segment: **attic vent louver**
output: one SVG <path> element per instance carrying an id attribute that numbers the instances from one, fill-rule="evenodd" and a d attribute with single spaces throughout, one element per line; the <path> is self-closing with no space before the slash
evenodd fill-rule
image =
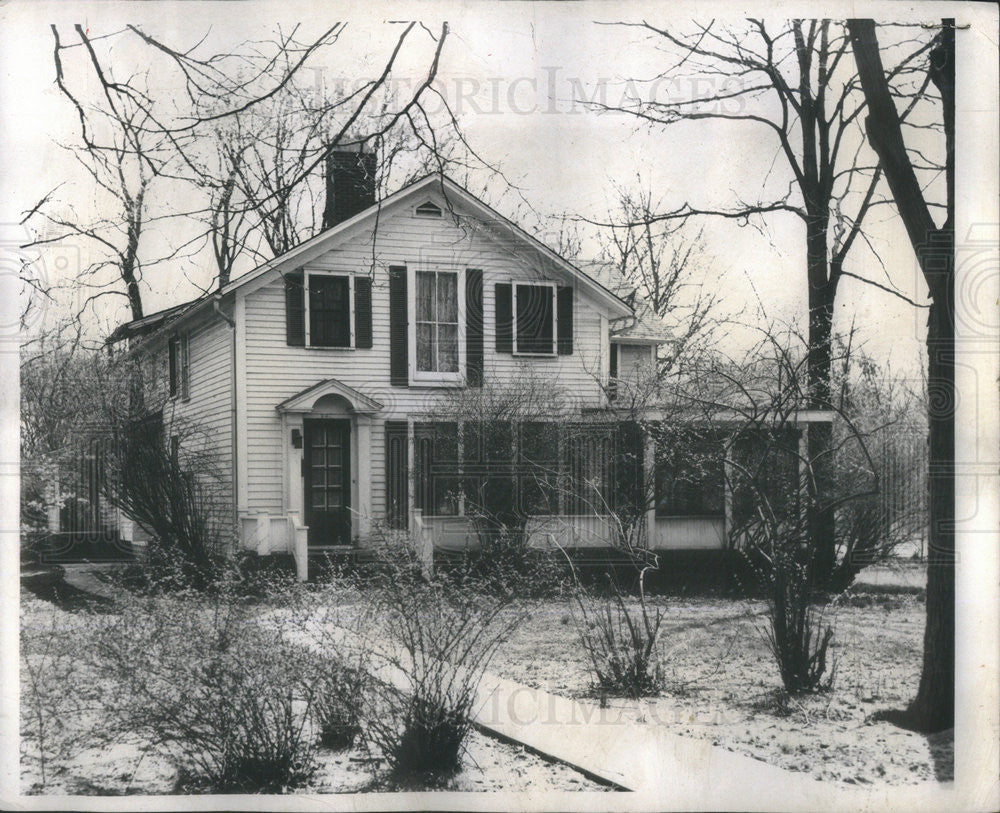
<path id="1" fill-rule="evenodd" d="M 415 214 L 420 217 L 429 217 L 438 218 L 442 216 L 442 209 L 435 204 L 429 201 L 427 201 L 417 206 L 415 210 Z"/>

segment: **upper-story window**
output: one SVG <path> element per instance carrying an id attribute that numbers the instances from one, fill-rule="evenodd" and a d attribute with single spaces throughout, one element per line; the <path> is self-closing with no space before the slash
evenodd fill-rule
<path id="1" fill-rule="evenodd" d="M 353 346 L 353 296 L 350 276 L 346 275 L 310 272 L 306 274 L 306 345 L 316 347 L 338 347 L 349 348 Z"/>
<path id="2" fill-rule="evenodd" d="M 555 355 L 556 318 L 555 297 L 556 285 L 549 283 L 536 283 L 532 284 L 518 283 L 514 285 L 514 352 L 520 354 L 545 355 Z"/>
<path id="3" fill-rule="evenodd" d="M 414 274 L 414 338 L 413 381 L 448 382 L 460 380 L 463 359 L 460 340 L 460 315 L 464 309 L 462 281 L 460 272 L 443 270 L 416 270 Z"/>
<path id="4" fill-rule="evenodd" d="M 179 397 L 183 400 L 189 399 L 189 350 L 187 333 L 169 338 L 168 346 L 169 394 L 171 398 Z"/>

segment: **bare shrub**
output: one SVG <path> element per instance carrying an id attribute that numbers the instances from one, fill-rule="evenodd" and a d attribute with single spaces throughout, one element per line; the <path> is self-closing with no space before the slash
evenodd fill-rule
<path id="1" fill-rule="evenodd" d="M 333 658 L 324 658 L 318 663 L 319 673 L 316 679 L 313 712 L 318 730 L 318 740 L 321 745 L 332 750 L 346 750 L 352 746 L 361 733 L 361 701 L 369 681 L 367 674 L 363 669 L 353 667 Z"/>
<path id="2" fill-rule="evenodd" d="M 638 608 L 630 606 L 630 600 L 610 578 L 607 590 L 600 596 L 578 584 L 573 596 L 580 614 L 577 619 L 577 632 L 592 669 L 594 688 L 604 692 L 624 695 L 634 698 L 657 695 L 663 690 L 664 677 L 658 649 L 661 626 L 665 610 L 662 606 L 651 607 L 647 604 L 642 586 L 643 570 L 639 578 Z"/>
<path id="3" fill-rule="evenodd" d="M 385 758 L 394 781 L 435 783 L 459 769 L 480 682 L 494 652 L 519 624 L 521 614 L 503 599 L 457 577 L 440 574 L 427 581 L 407 577 L 414 571 L 408 564 L 412 548 L 384 550 L 382 559 L 388 563 L 383 571 L 371 609 L 385 646 L 382 656 L 386 669 L 382 680 L 373 684 L 364 726 L 364 742 L 370 752 Z M 398 569 L 404 578 L 393 577 Z"/>
<path id="4" fill-rule="evenodd" d="M 770 588 L 768 592 L 770 625 L 765 630 L 767 641 L 778 665 L 784 688 L 790 694 L 830 690 L 836 673 L 832 667 L 827 674 L 828 649 L 833 636 L 832 626 L 824 623 L 824 613 L 812 603 L 807 567 L 783 552 L 780 556 L 784 561 L 777 561 L 769 574 Z"/>
<path id="5" fill-rule="evenodd" d="M 43 602 L 30 602 L 27 608 L 23 606 L 20 632 L 21 752 L 22 760 L 37 760 L 38 776 L 36 783 L 24 789 L 26 793 L 46 792 L 53 778 L 63 772 L 67 763 L 82 749 L 99 745 L 107 741 L 110 733 L 105 727 L 92 724 L 99 703 L 101 675 L 86 668 L 78 655 L 87 630 L 78 618 Z"/>
<path id="6" fill-rule="evenodd" d="M 224 591 L 210 596 L 192 593 L 168 597 L 124 598 L 118 616 L 95 631 L 91 657 L 117 684 L 119 696 L 110 699 L 108 711 L 120 730 L 138 733 L 179 766 L 182 786 L 216 792 L 280 792 L 304 784 L 314 772 L 317 721 L 330 720 L 335 694 L 348 703 L 355 685 L 341 671 L 332 668 L 286 634 L 289 622 L 265 624 L 253 616 L 248 605 Z"/>
<path id="7" fill-rule="evenodd" d="M 815 592 L 811 569 L 813 560 L 802 526 L 788 523 L 769 523 L 758 520 L 745 523 L 741 528 L 742 538 L 750 543 L 744 555 L 763 585 L 768 604 L 768 624 L 762 631 L 777 664 L 785 691 L 794 694 L 829 690 L 833 684 L 835 669 L 827 672 L 829 649 L 834 633 L 831 625 L 825 622 L 822 605 L 816 602 L 823 597 Z"/>

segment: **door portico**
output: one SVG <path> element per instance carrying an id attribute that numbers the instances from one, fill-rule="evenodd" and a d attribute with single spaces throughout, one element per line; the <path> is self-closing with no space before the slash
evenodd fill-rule
<path id="1" fill-rule="evenodd" d="M 381 403 L 334 379 L 327 379 L 284 401 L 276 407 L 281 417 L 283 443 L 283 509 L 286 514 L 297 514 L 306 525 L 311 519 L 317 527 L 310 527 L 310 546 L 327 546 L 333 544 L 353 544 L 370 532 L 371 504 L 370 446 L 372 417 L 382 409 Z"/>

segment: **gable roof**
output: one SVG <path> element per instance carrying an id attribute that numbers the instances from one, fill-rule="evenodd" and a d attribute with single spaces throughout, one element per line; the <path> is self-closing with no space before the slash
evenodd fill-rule
<path id="1" fill-rule="evenodd" d="M 459 184 L 442 174 L 431 174 L 418 179 L 352 217 L 320 233 L 230 282 L 222 288 L 191 301 L 121 325 L 107 339 L 107 343 L 157 330 L 167 322 L 186 317 L 210 301 L 219 299 L 265 276 L 269 272 L 303 264 L 326 252 L 340 238 L 370 220 L 385 215 L 387 209 L 397 209 L 437 188 L 449 203 L 457 202 L 493 225 L 500 227 L 515 239 L 523 243 L 559 268 L 593 296 L 607 305 L 617 318 L 634 315 L 632 307 L 613 291 L 574 265 L 516 224 L 497 212 Z"/>
<path id="2" fill-rule="evenodd" d="M 279 412 L 307 412 L 311 411 L 316 401 L 326 395 L 339 395 L 350 403 L 353 412 L 363 414 L 373 414 L 379 412 L 384 405 L 335 378 L 329 378 L 309 387 L 284 400 L 275 407 Z"/>

